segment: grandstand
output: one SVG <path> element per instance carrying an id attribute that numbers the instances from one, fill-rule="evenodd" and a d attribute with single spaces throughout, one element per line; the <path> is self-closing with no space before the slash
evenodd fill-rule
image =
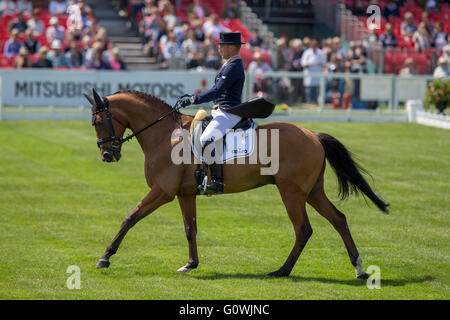
<path id="1" fill-rule="evenodd" d="M 354 78 L 353 85 L 341 77 L 347 72 L 361 75 L 371 73 L 405 75 L 432 75 L 441 58 L 449 59 L 450 5 L 447 1 L 437 1 L 434 8 L 425 8 L 429 1 L 413 0 L 288 0 L 284 1 L 232 0 L 105 0 L 91 1 L 79 0 L 25 1 L 8 1 L 12 8 L 0 7 L 0 69 L 49 68 L 60 70 L 176 70 L 216 71 L 222 64 L 215 44 L 221 31 L 239 31 L 247 44 L 242 47 L 241 54 L 246 70 L 254 75 L 245 94 L 245 99 L 260 93 L 269 96 L 277 102 L 291 105 L 335 103 L 341 105 L 345 94 L 351 96 L 353 108 L 377 108 L 377 103 L 360 103 L 360 79 Z M 324 59 L 320 69 L 314 69 L 326 75 L 337 73 L 341 80 L 326 78 L 320 87 L 309 88 L 301 78 L 295 79 L 295 73 L 303 74 L 311 71 L 304 60 L 313 38 L 318 38 L 320 53 Z M 380 10 L 379 25 L 374 25 L 366 9 L 375 3 Z M 263 74 L 272 71 L 289 73 L 274 79 L 264 79 Z M 406 16 L 412 16 L 410 34 L 404 33 Z M 448 64 L 439 70 L 448 73 Z M 64 9 L 60 12 L 53 12 L 58 6 Z M 28 2 L 28 9 L 18 7 Z M 424 36 L 422 25 L 430 34 Z M 323 101 L 318 100 L 318 93 Z"/>

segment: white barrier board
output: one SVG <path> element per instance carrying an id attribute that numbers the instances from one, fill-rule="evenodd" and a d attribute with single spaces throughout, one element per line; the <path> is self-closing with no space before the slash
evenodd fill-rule
<path id="1" fill-rule="evenodd" d="M 198 72 L 194 71 L 89 71 L 51 70 L 0 70 L 0 76 L 3 80 L 2 87 L 2 99 L 4 105 L 45 106 L 49 105 L 75 107 L 83 105 L 87 107 L 88 103 L 83 94 L 85 93 L 92 94 L 92 88 L 96 89 L 100 95 L 109 95 L 119 91 L 128 90 L 137 90 L 153 95 L 173 105 L 181 95 L 198 93 L 212 87 L 214 83 L 215 71 Z"/>
<path id="2" fill-rule="evenodd" d="M 388 101 L 391 97 L 392 83 L 392 79 L 384 77 L 379 77 L 375 78 L 361 78 L 361 100 L 373 100 L 377 101 L 382 100 Z"/>

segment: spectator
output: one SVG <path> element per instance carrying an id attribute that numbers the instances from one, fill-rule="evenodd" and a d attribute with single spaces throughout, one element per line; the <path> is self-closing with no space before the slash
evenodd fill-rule
<path id="1" fill-rule="evenodd" d="M 381 36 L 381 41 L 384 48 L 395 47 L 396 47 L 398 43 L 395 35 L 393 32 L 393 28 L 392 24 L 388 23 L 387 23 L 385 27 L 385 31 Z"/>
<path id="2" fill-rule="evenodd" d="M 422 21 L 420 22 L 424 23 L 425 27 L 427 31 L 430 35 L 430 36 L 434 36 L 434 32 L 435 32 L 433 23 L 431 23 L 429 18 L 429 14 L 427 11 L 423 11 L 425 12 L 422 12 Z"/>
<path id="3" fill-rule="evenodd" d="M 188 6 L 188 13 L 191 14 L 195 14 L 196 17 L 200 19 L 203 19 L 207 17 L 208 16 L 208 12 L 205 6 L 204 7 L 201 0 L 194 0 L 192 4 Z"/>
<path id="4" fill-rule="evenodd" d="M 71 0 L 69 5 L 67 9 L 68 18 L 67 19 L 67 30 L 71 33 L 76 33 L 81 32 L 84 26 L 82 13 L 85 10 L 84 3 L 79 2 L 78 4 L 76 0 Z"/>
<path id="5" fill-rule="evenodd" d="M 159 16 L 157 7 L 152 6 L 154 7 L 147 9 L 148 15 L 144 16 L 140 23 L 139 30 L 142 36 L 143 45 L 144 44 L 145 44 L 156 37 L 160 27 L 160 18 Z"/>
<path id="6" fill-rule="evenodd" d="M 162 54 L 165 61 L 166 66 L 170 66 L 170 60 L 173 58 L 178 57 L 178 58 L 183 56 L 183 51 L 181 45 L 176 41 L 176 37 L 174 32 L 173 31 L 169 31 L 169 35 L 168 33 L 166 44 L 165 42 L 164 47 L 162 50 Z"/>
<path id="7" fill-rule="evenodd" d="M 50 25 L 47 29 L 46 32 L 46 36 L 48 43 L 52 43 L 54 39 L 55 40 L 59 40 L 63 42 L 65 34 L 65 30 L 63 26 L 58 25 L 59 21 L 57 17 L 53 16 L 49 21 Z"/>
<path id="8" fill-rule="evenodd" d="M 29 54 L 35 54 L 39 51 L 40 45 L 40 44 L 34 37 L 34 35 L 32 29 L 27 29 L 25 32 L 25 39 L 23 44 L 24 46 L 27 50 Z"/>
<path id="9" fill-rule="evenodd" d="M 100 47 L 97 47 L 94 51 L 92 60 L 89 60 L 86 65 L 87 69 L 102 70 L 107 70 L 111 69 L 110 65 L 104 57 L 102 51 Z"/>
<path id="10" fill-rule="evenodd" d="M 369 29 L 369 34 L 363 38 L 363 46 L 366 48 L 370 47 L 375 44 L 379 42 L 379 38 L 376 31 L 375 25 L 371 25 L 367 28 Z"/>
<path id="11" fill-rule="evenodd" d="M 57 39 L 56 39 L 52 41 L 51 46 L 51 50 L 48 52 L 47 57 L 52 63 L 53 67 L 60 68 L 67 68 L 68 66 L 67 62 L 65 58 L 61 41 Z"/>
<path id="12" fill-rule="evenodd" d="M 39 57 L 38 59 L 33 66 L 33 68 L 51 68 L 53 67 L 52 63 L 47 57 L 48 52 L 48 48 L 46 46 L 42 46 L 39 51 Z"/>
<path id="13" fill-rule="evenodd" d="M 173 30 L 175 34 L 177 42 L 181 44 L 182 42 L 188 38 L 188 31 L 190 30 L 190 26 L 189 22 L 185 21 L 183 21 L 180 25 L 175 27 Z"/>
<path id="14" fill-rule="evenodd" d="M 285 67 L 288 71 L 299 72 L 303 71 L 302 60 L 305 51 L 304 48 L 304 40 L 302 43 L 302 39 L 294 38 L 289 41 L 289 50 L 286 52 L 287 56 L 287 63 Z M 303 79 L 299 78 L 291 78 L 293 79 L 285 78 L 281 84 L 282 86 L 290 85 L 292 91 L 289 97 L 289 103 L 294 104 L 299 102 L 301 103 L 304 96 L 304 92 Z"/>
<path id="15" fill-rule="evenodd" d="M 421 22 L 418 29 L 414 34 L 412 39 L 415 44 L 416 49 L 420 52 L 424 49 L 429 48 L 431 47 L 432 39 L 431 35 L 428 32 L 426 28 L 425 23 Z"/>
<path id="16" fill-rule="evenodd" d="M 347 54 L 343 48 L 342 45 L 341 41 L 339 37 L 336 37 L 332 39 L 331 45 L 332 53 L 336 54 L 338 59 L 346 58 L 347 56 Z"/>
<path id="17" fill-rule="evenodd" d="M 417 26 L 414 22 L 414 17 L 412 13 L 408 11 L 405 15 L 405 20 L 402 22 L 401 27 L 401 34 L 403 37 L 405 41 L 409 41 L 417 30 Z"/>
<path id="18" fill-rule="evenodd" d="M 53 16 L 57 16 L 66 14 L 67 10 L 67 5 L 65 1 L 66 0 L 53 0 L 51 1 L 50 1 L 48 9 L 49 13 Z"/>
<path id="19" fill-rule="evenodd" d="M 1 15 L 12 15 L 16 13 L 17 9 L 16 3 L 14 1 L 10 0 L 4 0 L 0 1 L 0 11 Z"/>
<path id="20" fill-rule="evenodd" d="M 225 32 L 229 32 L 230 30 L 222 25 L 217 14 L 211 14 L 211 15 L 207 21 L 203 24 L 203 30 L 205 34 L 208 33 L 212 34 L 213 39 L 219 39 L 220 35 L 220 33 Z"/>
<path id="21" fill-rule="evenodd" d="M 30 68 L 32 67 L 32 63 L 29 57 L 29 53 L 27 49 L 25 47 L 21 47 L 19 53 L 19 55 L 15 57 L 14 63 L 13 65 L 15 69 Z"/>
<path id="22" fill-rule="evenodd" d="M 167 3 L 164 7 L 162 16 L 168 27 L 169 28 L 173 28 L 177 25 L 178 21 L 178 19 L 174 12 L 175 11 L 173 5 L 172 5 L 169 3 Z"/>
<path id="23" fill-rule="evenodd" d="M 260 47 L 262 45 L 263 41 L 262 37 L 259 34 L 259 33 L 258 29 L 253 29 L 251 32 L 251 36 L 248 40 L 247 42 L 252 46 L 256 47 Z"/>
<path id="24" fill-rule="evenodd" d="M 3 55 L 8 59 L 14 56 L 19 54 L 20 48 L 22 47 L 22 43 L 19 42 L 19 37 L 20 33 L 18 29 L 13 29 L 10 33 L 10 38 L 5 42 L 4 46 Z"/>
<path id="25" fill-rule="evenodd" d="M 221 65 L 220 57 L 218 55 L 215 49 L 214 48 L 210 48 L 209 50 L 208 48 L 207 54 L 205 58 L 205 65 L 204 63 L 205 68 L 209 69 L 213 69 L 218 70 Z"/>
<path id="26" fill-rule="evenodd" d="M 450 76 L 450 70 L 448 66 L 448 61 L 445 57 L 441 56 L 438 61 L 438 65 L 435 69 L 433 74 L 434 78 L 444 78 Z"/>
<path id="27" fill-rule="evenodd" d="M 399 75 L 403 77 L 408 77 L 414 75 L 418 74 L 417 73 L 414 67 L 415 65 L 415 63 L 413 59 L 412 58 L 408 58 L 405 60 L 404 67 L 400 70 Z"/>
<path id="28" fill-rule="evenodd" d="M 255 76 L 254 92 L 267 92 L 269 89 L 272 81 L 268 78 L 264 79 L 262 76 L 264 73 L 272 71 L 272 69 L 269 64 L 266 63 L 262 54 L 258 51 L 256 51 L 253 56 L 253 61 L 249 65 L 247 71 Z"/>
<path id="29" fill-rule="evenodd" d="M 361 43 L 355 43 L 353 48 L 349 53 L 349 57 L 352 61 L 352 72 L 361 73 L 367 72 L 366 71 L 366 61 L 367 55 Z"/>
<path id="30" fill-rule="evenodd" d="M 109 64 L 112 70 L 126 70 L 126 66 L 125 63 L 120 56 L 119 52 L 119 48 L 115 47 L 111 50 Z"/>
<path id="31" fill-rule="evenodd" d="M 195 33 L 196 39 L 201 42 L 203 42 L 205 39 L 205 35 L 202 28 L 203 23 L 202 20 L 198 19 L 197 19 L 192 22 L 192 25 Z"/>
<path id="32" fill-rule="evenodd" d="M 27 27 L 32 30 L 32 31 L 35 36 L 39 36 L 43 34 L 45 30 L 44 24 L 40 19 L 40 9 L 37 8 L 33 10 L 31 20 L 30 18 L 27 22 Z"/>
<path id="33" fill-rule="evenodd" d="M 321 51 L 318 47 L 318 43 L 317 39 L 312 39 L 310 44 L 310 48 L 305 51 L 302 57 L 301 63 L 304 69 L 304 74 L 315 73 L 321 73 L 326 64 L 326 60 Z M 308 102 L 317 103 L 319 92 L 319 85 L 321 79 L 305 75 L 303 80 L 305 88 L 306 93 L 306 97 Z"/>
<path id="34" fill-rule="evenodd" d="M 343 109 L 347 109 L 349 105 L 350 100 L 352 99 L 355 94 L 355 80 L 350 78 L 351 77 L 345 77 L 344 80 L 344 88 L 342 94 L 342 105 Z M 352 73 L 351 68 L 352 70 L 352 63 L 350 59 L 347 59 L 344 63 L 344 65 L 345 73 L 348 74 Z"/>
<path id="35" fill-rule="evenodd" d="M 426 4 L 425 5 L 425 10 L 429 12 L 439 12 L 439 8 L 437 4 L 436 0 L 427 0 Z"/>
<path id="36" fill-rule="evenodd" d="M 9 24 L 8 30 L 10 31 L 14 29 L 20 30 L 18 31 L 21 33 L 22 33 L 26 30 L 27 26 L 27 24 L 24 16 L 21 11 L 16 14 L 16 16 Z"/>
<path id="37" fill-rule="evenodd" d="M 225 19 L 235 19 L 239 18 L 239 9 L 237 3 L 237 1 L 230 0 L 226 0 L 222 14 L 222 18 Z"/>
<path id="38" fill-rule="evenodd" d="M 433 44 L 436 49 L 436 52 L 439 53 L 448 43 L 448 34 L 445 32 L 443 22 L 441 21 L 436 21 L 435 26 L 435 31 L 433 40 Z"/>
<path id="39" fill-rule="evenodd" d="M 383 16 L 387 19 L 388 19 L 392 16 L 393 17 L 400 17 L 400 13 L 398 4 L 393 0 L 388 0 L 386 4 L 384 9 Z"/>
<path id="40" fill-rule="evenodd" d="M 133 17 L 136 17 L 138 12 L 142 10 L 145 6 L 144 0 L 128 0 L 128 3 L 131 5 L 133 13 Z"/>
<path id="41" fill-rule="evenodd" d="M 27 15 L 31 15 L 31 14 L 33 10 L 33 5 L 31 1 L 27 0 L 18 0 L 17 3 L 17 10 L 19 10 L 22 14 Z"/>
<path id="42" fill-rule="evenodd" d="M 65 64 L 66 64 L 68 68 L 81 68 L 85 66 L 85 58 L 82 50 L 80 49 L 79 42 L 75 40 L 71 40 L 69 44 L 69 50 L 64 54 Z"/>
<path id="43" fill-rule="evenodd" d="M 446 58 L 448 62 L 449 60 L 450 62 L 450 44 L 448 44 L 444 46 L 442 50 L 443 51 L 443 55 L 442 56 Z"/>
<path id="44" fill-rule="evenodd" d="M 353 4 L 351 10 L 353 15 L 356 16 L 365 16 L 366 14 L 366 7 L 363 1 L 361 0 L 356 0 Z"/>
<path id="45" fill-rule="evenodd" d="M 188 34 L 188 38 L 182 42 L 182 49 L 186 56 L 187 69 L 198 67 L 201 63 L 203 59 L 203 51 L 201 42 L 197 40 L 195 34 L 194 30 L 189 30 Z"/>

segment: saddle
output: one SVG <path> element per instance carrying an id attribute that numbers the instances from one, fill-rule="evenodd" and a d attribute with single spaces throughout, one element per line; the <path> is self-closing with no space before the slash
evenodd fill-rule
<path id="1" fill-rule="evenodd" d="M 243 118 L 220 140 L 216 147 L 217 157 L 222 161 L 215 164 L 220 166 L 220 164 L 234 159 L 247 157 L 254 151 L 255 131 L 256 123 L 250 118 Z M 198 184 L 198 194 L 203 194 L 205 190 L 208 180 L 208 167 L 203 157 L 203 150 L 201 146 L 200 139 L 201 135 L 213 118 L 212 116 L 206 116 L 206 112 L 203 110 L 199 110 L 191 124 L 191 137 L 192 151 L 195 157 L 201 164 L 197 164 L 197 168 L 195 172 L 195 176 Z M 224 146 L 221 150 L 217 150 L 222 145 Z"/>

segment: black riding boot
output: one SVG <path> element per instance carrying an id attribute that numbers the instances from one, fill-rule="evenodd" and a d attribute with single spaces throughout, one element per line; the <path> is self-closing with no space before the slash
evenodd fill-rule
<path id="1" fill-rule="evenodd" d="M 205 190 L 205 194 L 209 195 L 214 194 L 221 194 L 224 192 L 223 189 L 223 179 L 222 166 L 223 165 L 214 163 L 210 165 L 209 166 L 211 173 L 211 183 L 207 185 Z"/>

